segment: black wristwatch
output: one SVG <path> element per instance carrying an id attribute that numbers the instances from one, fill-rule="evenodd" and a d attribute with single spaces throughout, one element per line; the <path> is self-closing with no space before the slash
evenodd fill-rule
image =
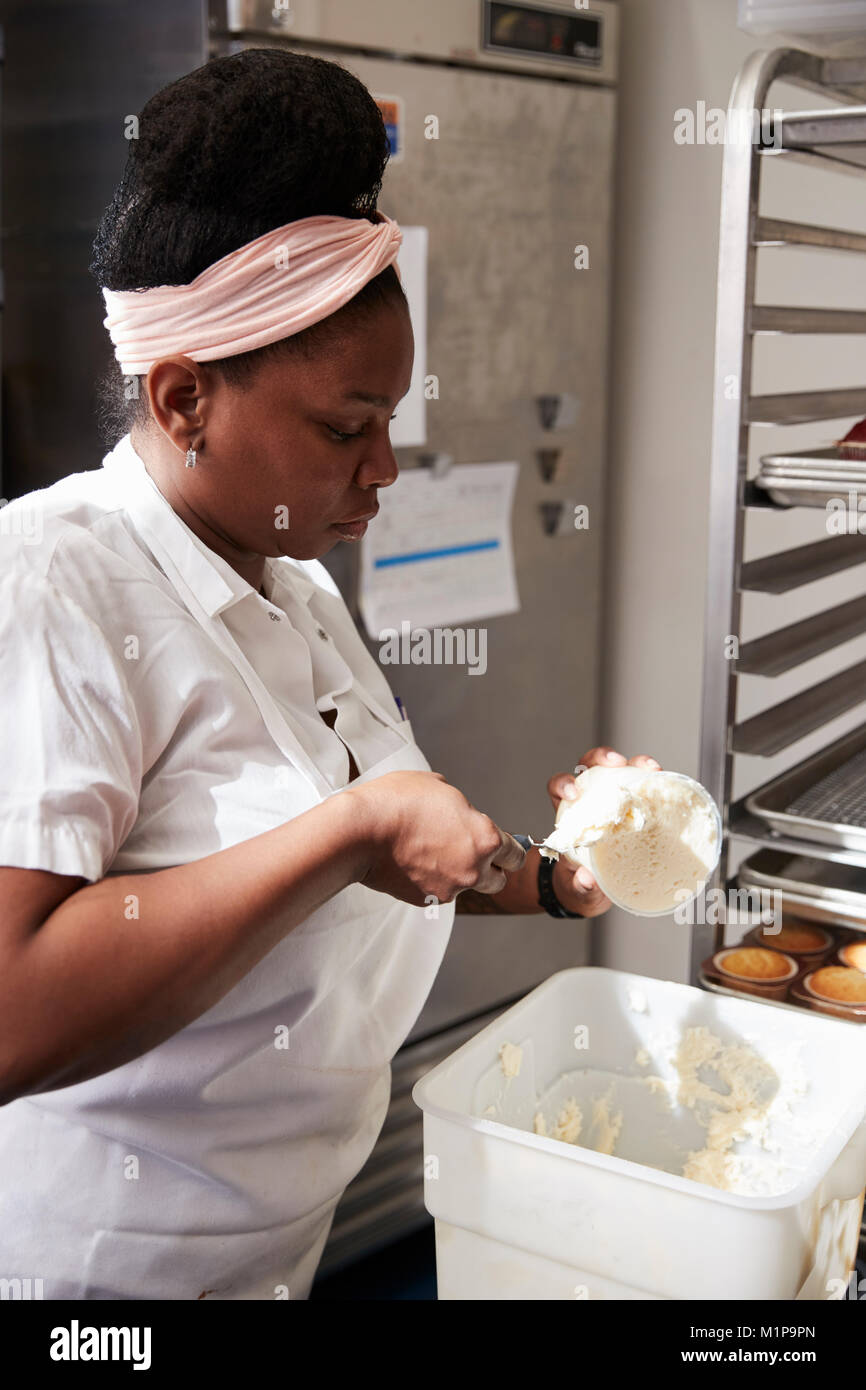
<path id="1" fill-rule="evenodd" d="M 537 882 L 539 904 L 549 915 L 559 918 L 584 918 L 582 913 L 570 911 L 563 906 L 556 895 L 552 880 L 555 861 L 540 854 Z M 533 847 L 529 836 L 514 833 L 511 837 L 518 841 L 527 852 Z"/>

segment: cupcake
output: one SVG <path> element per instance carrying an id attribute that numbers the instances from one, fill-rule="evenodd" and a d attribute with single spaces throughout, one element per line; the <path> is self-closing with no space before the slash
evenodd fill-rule
<path id="1" fill-rule="evenodd" d="M 816 963 L 830 954 L 835 944 L 831 933 L 820 927 L 794 920 L 784 921 L 777 931 L 767 927 L 755 927 L 746 938 L 746 942 L 780 952 L 786 953 L 803 962 L 810 961 Z"/>
<path id="2" fill-rule="evenodd" d="M 796 965 L 782 952 L 759 947 L 744 946 L 731 948 L 718 953 L 714 959 L 721 972 L 743 979 L 766 983 L 778 983 L 780 979 L 789 977 L 791 965 Z"/>
<path id="3" fill-rule="evenodd" d="M 841 965 L 849 967 L 866 974 L 866 940 L 862 939 L 849 942 L 841 947 L 838 952 L 838 957 Z"/>
<path id="4" fill-rule="evenodd" d="M 797 959 L 780 951 L 747 945 L 741 945 L 719 951 L 701 966 L 707 979 L 727 988 L 768 998 L 783 999 L 799 970 Z"/>
<path id="5" fill-rule="evenodd" d="M 809 993 L 826 1002 L 845 1005 L 866 1005 L 866 974 L 856 969 L 846 966 L 825 966 L 808 974 L 803 981 L 803 988 Z"/>
<path id="6" fill-rule="evenodd" d="M 866 418 L 856 423 L 843 439 L 835 442 L 841 458 L 858 461 L 866 461 Z"/>

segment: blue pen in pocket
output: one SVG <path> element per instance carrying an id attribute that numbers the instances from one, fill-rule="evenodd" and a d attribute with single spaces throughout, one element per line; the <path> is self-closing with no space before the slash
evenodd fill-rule
<path id="1" fill-rule="evenodd" d="M 400 714 L 401 720 L 408 720 L 408 715 L 401 699 L 395 695 L 394 699 Z"/>

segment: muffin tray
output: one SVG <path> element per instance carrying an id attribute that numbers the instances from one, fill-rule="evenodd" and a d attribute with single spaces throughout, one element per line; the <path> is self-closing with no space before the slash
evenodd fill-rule
<path id="1" fill-rule="evenodd" d="M 752 1000 L 756 997 L 718 984 L 708 978 L 701 969 L 698 978 L 701 986 L 709 991 L 730 997 L 742 999 L 747 998 Z M 801 1003 L 762 997 L 760 1001 L 763 1006 L 801 1013 L 808 1012 L 825 1012 L 822 1010 L 813 1010 L 809 1009 Z M 837 1012 L 834 1016 L 844 1022 L 853 1024 L 861 1028 L 866 1020 L 861 1017 L 841 1017 Z"/>
<path id="2" fill-rule="evenodd" d="M 745 797 L 745 809 L 761 819 L 775 831 L 790 837 L 866 852 L 866 726 L 861 726 Z"/>
<path id="3" fill-rule="evenodd" d="M 741 991 L 729 988 L 716 983 L 707 977 L 703 970 L 699 970 L 698 977 L 701 987 L 715 993 L 738 999 L 755 999 L 756 996 L 745 994 Z M 804 1008 L 801 1004 L 769 998 L 760 998 L 761 1005 L 803 1014 Z M 858 1022 L 858 1020 L 843 1019 L 844 1022 Z"/>

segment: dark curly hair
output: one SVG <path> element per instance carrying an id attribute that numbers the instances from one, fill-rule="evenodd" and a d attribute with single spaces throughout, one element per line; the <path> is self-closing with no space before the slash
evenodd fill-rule
<path id="1" fill-rule="evenodd" d="M 187 283 L 216 260 L 277 226 L 312 215 L 367 216 L 375 211 L 389 149 L 381 113 L 364 84 L 338 64 L 285 49 L 249 49 L 210 61 L 154 94 L 140 112 L 138 138 L 130 140 L 126 166 L 120 183 L 98 226 L 90 269 L 100 286 L 121 291 Z M 346 306 L 311 328 L 262 348 L 209 363 L 231 384 L 242 388 L 252 380 L 260 364 L 276 356 L 309 355 L 327 345 L 351 323 L 386 301 L 406 301 L 393 264 L 369 282 Z M 98 413 L 101 431 L 109 447 L 135 425 L 146 425 L 150 414 L 144 380 L 121 376 L 114 362 L 98 385 Z"/>

